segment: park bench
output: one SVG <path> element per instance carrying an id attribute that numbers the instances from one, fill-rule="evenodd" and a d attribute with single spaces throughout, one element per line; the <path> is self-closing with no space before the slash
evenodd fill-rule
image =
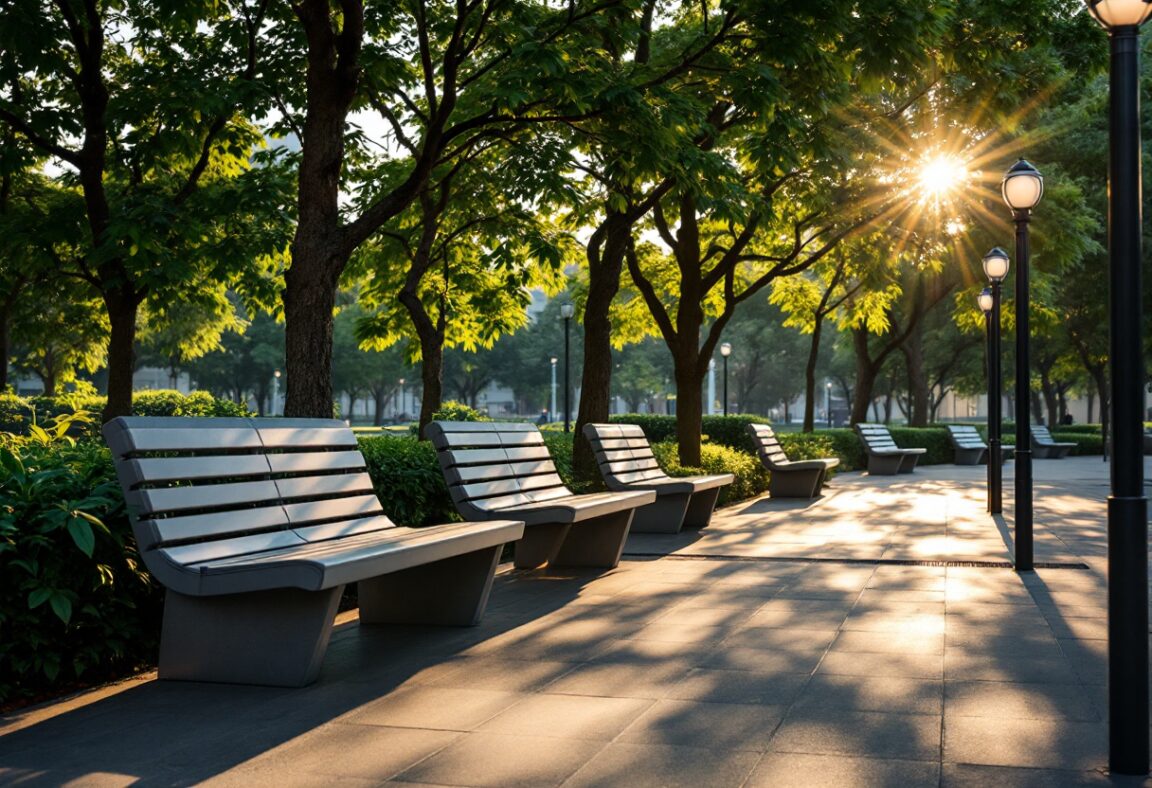
<path id="1" fill-rule="evenodd" d="M 926 448 L 901 448 L 897 446 L 886 425 L 870 423 L 857 423 L 855 428 L 863 443 L 868 459 L 868 472 L 872 475 L 890 475 L 913 472 L 920 456 L 926 453 Z"/>
<path id="2" fill-rule="evenodd" d="M 166 588 L 159 666 L 160 678 L 303 687 L 318 675 L 344 586 L 357 581 L 361 623 L 475 624 L 483 613 L 502 546 L 522 536 L 522 522 L 456 523 L 425 528 L 398 527 L 383 514 L 354 436 L 343 422 L 333 420 L 217 418 L 116 418 L 102 427 L 123 491 L 140 554 L 152 575 Z"/>
<path id="3" fill-rule="evenodd" d="M 1038 459 L 1060 459 L 1066 457 L 1078 444 L 1070 442 L 1055 442 L 1047 426 L 1031 425 L 1030 433 L 1033 456 Z"/>
<path id="4" fill-rule="evenodd" d="M 787 458 L 771 426 L 767 424 L 752 423 L 747 428 L 756 445 L 759 458 L 764 467 L 770 471 L 769 492 L 770 497 L 814 498 L 820 495 L 821 489 L 826 482 L 830 470 L 840 464 L 839 458 L 824 458 L 792 461 Z"/>
<path id="5" fill-rule="evenodd" d="M 636 508 L 653 502 L 657 495 L 651 491 L 575 494 L 563 485 L 538 427 L 525 423 L 471 422 L 434 422 L 426 430 L 436 449 L 454 505 L 464 518 L 479 520 L 512 518 L 526 522 L 524 537 L 516 544 L 514 560 L 516 568 L 535 568 L 543 565 L 613 567 L 617 566 Z"/>
<path id="6" fill-rule="evenodd" d="M 955 464 L 962 465 L 974 465 L 988 462 L 990 449 L 974 425 L 954 425 L 947 425 L 950 440 L 955 450 Z M 1001 462 L 1005 461 L 1014 450 L 1015 446 L 1001 444 Z"/>
<path id="7" fill-rule="evenodd" d="M 708 525 L 722 488 L 735 480 L 734 474 L 703 475 L 683 477 L 670 477 L 661 469 L 641 428 L 637 425 L 585 424 L 583 430 L 591 445 L 602 476 L 608 489 L 614 491 L 650 490 L 656 494 L 656 502 L 637 508 L 631 528 L 632 532 L 653 533 L 678 533 L 683 527 L 703 528 Z"/>

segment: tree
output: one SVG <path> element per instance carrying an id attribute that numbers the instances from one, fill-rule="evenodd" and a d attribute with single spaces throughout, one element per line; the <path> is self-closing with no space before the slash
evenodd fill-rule
<path id="1" fill-rule="evenodd" d="M 132 0 L 116 6 L 95 0 L 59 0 L 46 12 L 42 3 L 20 0 L 6 8 L 0 48 L 0 124 L 66 169 L 59 181 L 76 192 L 88 235 L 82 253 L 69 262 L 69 274 L 85 281 L 102 297 L 109 320 L 107 418 L 130 413 L 138 310 L 145 299 L 171 304 L 199 285 L 216 282 L 252 266 L 250 261 L 283 248 L 279 186 L 272 167 L 251 167 L 252 154 L 262 136 L 247 119 L 270 109 L 255 88 L 267 0 L 251 6 L 244 2 L 204 4 L 191 0 L 166 3 L 162 11 L 146 0 Z M 244 255 L 235 255 L 238 246 L 249 245 Z M 45 224 L 44 233 L 53 234 L 57 228 Z"/>
<path id="2" fill-rule="evenodd" d="M 36 375 L 42 382 L 45 396 L 57 396 L 61 385 L 74 381 L 79 371 L 93 372 L 105 363 L 104 348 L 107 338 L 108 324 L 101 312 L 100 305 L 77 283 L 58 276 L 37 287 L 33 297 L 25 297 L 16 306 L 13 336 L 15 352 L 14 365 L 17 370 Z"/>

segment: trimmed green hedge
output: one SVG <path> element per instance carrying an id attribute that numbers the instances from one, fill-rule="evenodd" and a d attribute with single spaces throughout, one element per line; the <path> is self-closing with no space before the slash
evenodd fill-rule
<path id="1" fill-rule="evenodd" d="M 421 526 L 460 520 L 452 503 L 434 448 L 430 442 L 417 440 L 407 435 L 383 434 L 371 437 L 359 437 L 358 442 L 367 464 L 374 488 L 385 511 L 392 520 L 401 525 Z"/>
<path id="2" fill-rule="evenodd" d="M 678 459 L 678 445 L 673 441 L 652 444 L 653 452 L 662 468 L 671 476 L 731 473 L 735 475 L 734 483 L 722 488 L 717 505 L 725 505 L 757 496 L 768 489 L 769 475 L 757 458 L 740 450 L 716 444 L 704 444 L 701 448 L 701 464 L 697 467 L 681 466 Z"/>
<path id="3" fill-rule="evenodd" d="M 1104 442 L 1101 434 L 1089 434 L 1083 431 L 1079 432 L 1064 431 L 1062 427 L 1061 432 L 1053 432 L 1052 437 L 1055 442 L 1069 442 L 1078 444 L 1071 452 L 1072 455 L 1104 455 Z"/>
<path id="4" fill-rule="evenodd" d="M 702 432 L 705 444 L 710 443 L 730 447 L 753 455 L 758 451 L 754 441 L 747 431 L 747 424 L 769 422 L 766 417 L 749 414 L 735 414 L 726 416 L 707 415 L 702 417 Z M 651 443 L 658 443 L 676 440 L 676 417 L 671 415 L 649 414 L 618 414 L 610 417 L 610 423 L 632 424 L 640 426 Z"/>

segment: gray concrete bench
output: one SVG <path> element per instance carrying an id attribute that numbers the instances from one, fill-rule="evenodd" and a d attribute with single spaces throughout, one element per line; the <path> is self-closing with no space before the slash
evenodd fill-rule
<path id="1" fill-rule="evenodd" d="M 159 667 L 160 678 L 302 687 L 316 678 L 326 649 L 342 591 L 346 583 L 357 582 L 361 623 L 476 624 L 485 607 L 502 545 L 522 536 L 523 522 L 456 523 L 426 528 L 397 527 L 383 514 L 352 431 L 335 420 L 214 418 L 117 418 L 104 425 L 103 433 L 112 453 L 140 553 L 149 571 L 166 589 Z"/>
<path id="2" fill-rule="evenodd" d="M 974 465 L 989 462 L 989 447 L 974 425 L 947 425 L 950 440 L 955 450 L 955 464 L 962 465 Z M 1015 451 L 1015 446 L 1001 444 L 1001 462 L 1005 461 Z"/>
<path id="3" fill-rule="evenodd" d="M 868 459 L 868 473 L 874 475 L 890 475 L 913 472 L 920 456 L 926 453 L 926 448 L 902 448 L 897 446 L 886 425 L 869 423 L 857 423 L 855 428 L 863 443 Z"/>
<path id="4" fill-rule="evenodd" d="M 656 495 L 656 502 L 637 509 L 631 528 L 633 532 L 656 533 L 678 533 L 683 527 L 702 528 L 708 525 L 722 488 L 735 480 L 734 474 L 701 475 L 682 477 L 670 477 L 661 469 L 641 428 L 636 425 L 610 424 L 585 424 L 583 430 L 591 445 L 606 486 L 613 491 L 652 490 Z"/>
<path id="5" fill-rule="evenodd" d="M 539 429 L 532 424 L 485 422 L 432 422 L 427 428 L 458 512 L 469 520 L 512 518 L 526 522 L 524 537 L 516 545 L 514 561 L 517 568 L 532 568 L 547 565 L 614 567 L 618 564 L 636 508 L 652 503 L 657 497 L 653 491 L 611 492 L 576 495 L 562 483 Z"/>
<path id="6" fill-rule="evenodd" d="M 784 452 L 771 426 L 767 424 L 749 424 L 747 428 L 755 443 L 761 463 L 770 472 L 769 491 L 770 497 L 814 498 L 820 495 L 821 489 L 826 483 L 829 471 L 840 464 L 839 458 L 825 458 L 791 461 Z"/>
<path id="7" fill-rule="evenodd" d="M 1060 459 L 1066 457 L 1078 444 L 1069 442 L 1055 442 L 1047 426 L 1031 425 L 1030 431 L 1033 456 L 1038 459 Z"/>

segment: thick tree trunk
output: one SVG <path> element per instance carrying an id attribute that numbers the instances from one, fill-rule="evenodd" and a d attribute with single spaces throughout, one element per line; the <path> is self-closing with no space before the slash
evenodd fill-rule
<path id="1" fill-rule="evenodd" d="M 582 433 L 583 424 L 606 422 L 610 411 L 610 391 L 612 366 L 610 306 L 619 288 L 625 253 L 631 236 L 632 220 L 624 214 L 610 212 L 603 225 L 590 239 L 588 248 L 589 272 L 588 295 L 584 313 L 584 354 L 578 414 L 575 427 L 573 469 L 576 480 L 586 482 L 599 480 L 600 474 L 590 446 Z"/>
<path id="2" fill-rule="evenodd" d="M 426 337 L 421 333 L 420 340 L 422 357 L 421 372 L 422 387 L 421 408 L 419 416 L 419 435 L 426 440 L 425 430 L 435 413 L 441 408 L 443 396 L 442 376 L 443 364 L 443 335 L 435 334 Z"/>
<path id="3" fill-rule="evenodd" d="M 687 340 L 674 358 L 674 371 L 677 393 L 676 428 L 680 463 L 685 466 L 696 467 L 700 466 L 703 405 L 703 396 L 702 392 L 703 376 L 699 371 L 700 367 L 698 351 L 693 337 Z"/>
<path id="4" fill-rule="evenodd" d="M 104 422 L 119 416 L 131 415 L 132 405 L 135 342 L 138 299 L 122 290 L 105 290 L 104 299 L 110 321 L 110 335 L 108 349 L 108 387 L 107 402 L 103 415 Z"/>
<path id="5" fill-rule="evenodd" d="M 291 266 L 286 273 L 286 287 L 284 293 L 285 321 L 285 355 L 287 386 L 284 410 L 285 417 L 331 418 L 333 414 L 332 364 L 333 320 L 338 272 L 332 269 L 343 266 L 325 260 L 325 245 L 312 239 L 302 239 L 302 228 L 298 233 Z"/>
<path id="6" fill-rule="evenodd" d="M 918 427 L 925 427 L 928 423 L 929 398 L 928 383 L 924 371 L 922 322 L 918 320 L 901 347 L 906 364 L 910 403 L 909 426 Z"/>
<path id="7" fill-rule="evenodd" d="M 868 408 L 872 400 L 878 370 L 872 361 L 868 351 L 869 334 L 865 329 L 852 329 L 853 346 L 855 354 L 856 382 L 852 404 L 850 423 L 855 424 L 867 421 Z"/>
<path id="8" fill-rule="evenodd" d="M 804 416 L 802 432 L 814 432 L 815 416 L 815 401 L 816 373 L 822 332 L 823 320 L 818 317 L 815 321 L 805 371 L 805 385 Z"/>

